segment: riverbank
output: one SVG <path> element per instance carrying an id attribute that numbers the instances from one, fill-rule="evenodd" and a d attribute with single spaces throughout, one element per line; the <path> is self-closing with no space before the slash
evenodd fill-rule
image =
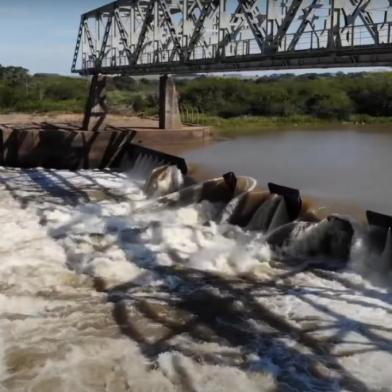
<path id="1" fill-rule="evenodd" d="M 304 130 L 308 129 L 310 130 L 331 128 L 344 130 L 354 126 L 359 128 L 374 125 L 382 127 L 386 130 L 392 129 L 392 117 L 377 117 L 365 115 L 352 115 L 349 120 L 323 119 L 305 115 L 285 116 L 242 116 L 226 118 L 204 114 L 200 114 L 189 120 L 184 119 L 184 129 L 190 129 L 210 127 L 216 137 L 225 137 L 247 135 L 256 135 L 278 130 L 286 131 L 299 129 Z M 77 123 L 81 123 L 83 118 L 83 113 L 49 112 L 44 114 L 40 113 L 0 113 L 0 124 L 20 124 L 44 122 L 67 123 L 65 122 Z M 153 117 L 141 117 L 130 114 L 109 114 L 107 117 L 107 124 L 114 127 L 129 127 L 141 130 L 158 129 L 158 120 Z"/>
<path id="2" fill-rule="evenodd" d="M 392 128 L 392 117 L 376 117 L 360 115 L 353 116 L 348 120 L 342 121 L 335 119 L 322 119 L 310 116 L 263 117 L 261 116 L 245 116 L 226 118 L 216 116 L 200 115 L 197 121 L 202 125 L 212 127 L 216 135 L 226 137 L 242 135 L 255 135 L 277 130 L 285 130 L 283 131 L 302 129 L 311 129 L 309 130 L 332 128 L 330 127 L 345 129 L 352 127 L 361 127 L 369 125 L 385 126 L 386 130 L 390 127 Z"/>

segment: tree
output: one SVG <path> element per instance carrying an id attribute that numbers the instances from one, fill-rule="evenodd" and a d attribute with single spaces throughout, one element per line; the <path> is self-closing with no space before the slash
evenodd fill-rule
<path id="1" fill-rule="evenodd" d="M 9 109 L 14 107 L 20 98 L 19 97 L 17 92 L 14 88 L 6 86 L 2 87 L 0 87 L 0 108 L 5 108 Z"/>
<path id="2" fill-rule="evenodd" d="M 58 82 L 50 85 L 46 88 L 45 93 L 45 97 L 50 99 L 63 101 L 72 99 L 77 97 L 76 96 L 74 87 L 70 84 L 66 83 L 62 83 Z"/>
<path id="3" fill-rule="evenodd" d="M 142 95 L 137 95 L 134 97 L 133 104 L 133 109 L 135 113 L 140 113 L 145 111 L 146 107 L 146 102 Z"/>
<path id="4" fill-rule="evenodd" d="M 322 94 L 317 93 L 312 96 L 307 102 L 308 109 L 308 113 L 321 118 L 335 118 L 341 120 L 348 119 L 353 111 L 353 104 L 351 100 L 348 96 L 345 91 L 336 91 L 332 90 Z"/>

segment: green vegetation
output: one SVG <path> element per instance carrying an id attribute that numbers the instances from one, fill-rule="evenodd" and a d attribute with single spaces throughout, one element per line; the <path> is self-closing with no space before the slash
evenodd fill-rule
<path id="1" fill-rule="evenodd" d="M 312 74 L 297 76 L 289 74 L 256 79 L 214 78 L 200 77 L 192 79 L 178 79 L 177 84 L 181 99 L 180 106 L 184 121 L 215 126 L 221 132 L 254 132 L 264 129 L 291 126 L 320 126 L 346 122 L 362 124 L 371 123 L 392 123 L 392 73 L 318 75 Z M 30 75 L 27 69 L 19 67 L 0 67 L 0 112 L 49 112 L 53 111 L 68 112 L 82 112 L 88 90 L 88 82 L 87 78 L 42 74 Z M 147 115 L 152 116 L 157 114 L 158 106 L 158 81 L 144 78 L 138 80 L 124 76 L 109 78 L 107 89 L 109 108 L 112 113 Z"/>
<path id="2" fill-rule="evenodd" d="M 353 114 L 359 114 L 371 116 L 392 116 L 392 73 L 374 73 L 373 74 L 329 75 L 317 75 L 313 74 L 300 76 L 285 75 L 278 77 L 261 78 L 256 80 L 252 80 L 217 78 L 199 78 L 186 83 L 181 89 L 181 95 L 182 105 L 196 110 L 201 113 L 227 118 L 247 115 L 254 116 L 279 117 L 298 116 L 310 116 L 321 119 L 349 120 Z"/>
<path id="3" fill-rule="evenodd" d="M 331 122 L 364 124 L 371 123 L 392 123 L 392 73 L 374 73 L 370 74 L 325 74 L 321 75 L 311 74 L 299 76 L 285 75 L 261 78 L 253 80 L 202 77 L 180 84 L 182 111 L 185 119 L 193 122 L 212 125 L 224 133 L 239 132 L 256 132 L 262 129 L 285 127 L 328 126 Z"/>
<path id="4" fill-rule="evenodd" d="M 71 78 L 55 75 L 37 74 L 33 76 L 29 75 L 28 70 L 20 67 L 0 67 L 0 111 L 5 112 L 15 111 L 18 112 L 37 112 L 60 111 L 79 112 L 83 107 L 87 89 L 87 81 L 79 78 Z"/>
<path id="5" fill-rule="evenodd" d="M 27 69 L 20 67 L 4 67 L 0 66 L 0 112 L 35 112 L 39 113 L 46 112 L 83 112 L 88 91 L 88 79 L 79 77 L 68 77 L 52 74 L 40 74 L 30 75 Z M 108 80 L 107 91 L 108 101 L 111 112 L 116 113 L 135 113 L 154 115 L 157 111 L 157 81 L 145 79 L 135 80 L 129 77 L 115 77 Z"/>
<path id="6" fill-rule="evenodd" d="M 279 128 L 295 128 L 299 127 L 303 128 L 310 127 L 326 127 L 331 125 L 331 121 L 319 119 L 311 116 L 302 116 L 296 115 L 283 117 L 282 115 L 278 117 L 274 116 L 267 117 L 263 116 L 240 116 L 229 118 L 200 114 L 198 115 L 194 115 L 197 124 L 212 126 L 223 135 L 237 134 L 241 132 L 246 134 L 259 133 L 263 130 L 269 130 Z M 187 116 L 182 116 L 185 121 Z M 335 122 L 341 124 L 336 119 Z"/>
<path id="7" fill-rule="evenodd" d="M 156 80 L 143 78 L 136 80 L 130 77 L 122 76 L 123 77 L 118 76 L 108 80 L 107 88 L 108 104 L 112 113 L 127 114 L 134 114 L 150 116 L 155 116 L 158 112 L 158 81 Z"/>

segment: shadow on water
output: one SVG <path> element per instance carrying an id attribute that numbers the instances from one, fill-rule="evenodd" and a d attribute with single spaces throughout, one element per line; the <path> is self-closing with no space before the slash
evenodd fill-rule
<path id="1" fill-rule="evenodd" d="M 167 294 L 176 296 L 177 301 L 165 305 L 186 313 L 188 321 L 183 323 L 173 321 L 164 317 L 146 302 L 145 297 L 141 300 L 130 298 L 126 291 L 133 286 L 132 282 L 107 290 L 109 300 L 113 303 L 113 316 L 122 333 L 140 344 L 142 351 L 151 361 L 155 361 L 160 354 L 169 351 L 179 352 L 200 362 L 215 365 L 223 364 L 227 366 L 240 367 L 248 371 L 252 370 L 252 365 L 245 360 L 247 356 L 256 352 L 261 361 L 265 357 L 270 358 L 273 363 L 281 369 L 276 379 L 279 390 L 284 390 L 289 386 L 298 390 L 334 390 L 338 383 L 348 391 L 366 391 L 367 387 L 342 367 L 333 353 L 333 339 L 328 342 L 322 342 L 309 335 L 310 330 L 304 331 L 256 300 L 253 293 L 261 288 L 275 289 L 275 295 L 287 293 L 291 288 L 280 285 L 239 279 L 229 279 L 210 273 L 173 267 L 152 268 L 155 273 L 178 280 L 178 285 L 174 290 L 167 287 Z M 190 335 L 196 341 L 207 341 L 238 348 L 241 358 L 231 355 L 222 358 L 222 354 L 203 353 L 187 349 L 169 341 L 183 333 Z M 148 338 L 135 327 L 135 321 L 130 316 L 126 302 L 130 300 L 142 316 L 151 322 L 163 325 L 170 331 L 165 337 L 151 343 Z M 365 325 L 361 323 L 360 330 L 374 345 L 366 350 L 386 349 L 386 345 L 392 350 L 392 342 L 381 342 L 375 334 L 370 334 Z M 331 330 L 341 327 L 347 332 L 347 319 L 323 307 L 322 311 L 335 318 L 329 327 Z M 334 375 L 321 377 L 311 374 L 320 362 L 334 372 Z M 284 343 L 282 337 L 289 337 L 297 341 L 305 349 L 299 350 Z M 319 305 L 300 294 L 299 298 L 304 299 L 316 309 L 321 310 Z M 148 299 L 162 301 L 161 297 Z M 294 371 L 288 369 L 292 366 L 296 367 Z"/>
<path id="2" fill-rule="evenodd" d="M 112 316 L 122 334 L 137 342 L 143 354 L 152 364 L 156 364 L 159 356 L 167 352 L 177 352 L 201 364 L 223 365 L 251 372 L 271 372 L 264 361 L 269 361 L 280 370 L 274 373 L 277 390 L 326 391 L 343 389 L 350 391 L 368 391 L 366 385 L 343 367 L 338 360 L 339 354 L 334 353 L 334 349 L 351 331 L 361 335 L 369 342 L 362 348 L 344 354 L 348 355 L 379 350 L 392 351 L 392 341 L 377 334 L 382 328 L 355 320 L 338 313 L 310 298 L 312 294 L 322 298 L 332 298 L 338 301 L 342 290 L 325 289 L 306 287 L 297 289 L 283 280 L 258 281 L 248 278 L 235 278 L 225 277 L 212 273 L 175 266 L 157 266 L 156 254 L 146 247 L 142 250 L 147 254 L 143 261 L 130 257 L 118 232 L 118 245 L 131 262 L 137 264 L 149 274 L 155 275 L 163 281 L 158 288 L 141 285 L 139 278 L 108 289 L 104 279 L 95 278 L 96 289 L 107 294 L 108 301 L 113 304 Z M 0 176 L 0 181 L 24 209 L 33 201 L 38 203 L 45 193 L 52 203 L 74 206 L 79 203 L 92 202 L 88 194 L 76 187 L 59 173 L 48 171 L 36 171 L 24 170 L 21 174 L 34 183 L 38 191 L 27 196 L 20 193 L 22 183 L 13 178 L 12 182 Z M 313 327 L 304 329 L 287 320 L 257 299 L 288 294 L 294 296 L 328 317 L 328 325 L 315 323 Z M 207 342 L 233 348 L 234 352 L 206 351 L 181 344 L 177 338 L 188 336 L 193 342 L 200 343 Z M 191 377 L 182 364 L 174 359 L 173 363 L 185 390 L 194 391 Z M 311 332 L 328 329 L 335 332 L 332 336 L 325 340 L 316 339 Z M 315 270 L 311 272 L 325 278 L 332 278 L 329 272 Z M 344 292 L 358 289 L 343 281 Z M 160 327 L 159 333 L 151 333 L 151 326 Z M 99 183 L 91 177 L 91 183 L 99 189 Z M 294 277 L 300 270 L 288 274 L 286 278 Z M 295 345 L 288 344 L 286 338 L 296 341 Z M 391 301 L 382 297 L 377 293 L 379 301 Z M 376 296 L 376 292 L 365 292 L 370 296 Z M 328 371 L 319 371 L 319 364 Z M 337 274 L 333 274 L 333 279 L 339 279 Z M 350 298 L 344 298 L 345 302 L 350 302 Z"/>

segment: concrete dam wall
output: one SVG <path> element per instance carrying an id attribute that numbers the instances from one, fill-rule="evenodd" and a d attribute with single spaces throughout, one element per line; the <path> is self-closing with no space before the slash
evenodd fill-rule
<path id="1" fill-rule="evenodd" d="M 139 144 L 131 143 L 137 133 L 131 129 L 111 127 L 106 127 L 105 131 L 99 132 L 85 131 L 69 124 L 55 125 L 47 123 L 39 124 L 18 125 L 8 126 L 4 125 L 0 126 L 0 165 L 10 167 L 31 168 L 40 167 L 48 169 L 68 170 L 89 169 L 121 169 L 122 166 L 127 167 L 141 157 L 147 155 L 156 157 L 153 161 L 156 166 L 163 163 L 177 165 L 185 174 L 187 169 L 184 161 L 179 158 L 143 147 Z M 143 143 L 139 135 L 137 143 Z"/>

